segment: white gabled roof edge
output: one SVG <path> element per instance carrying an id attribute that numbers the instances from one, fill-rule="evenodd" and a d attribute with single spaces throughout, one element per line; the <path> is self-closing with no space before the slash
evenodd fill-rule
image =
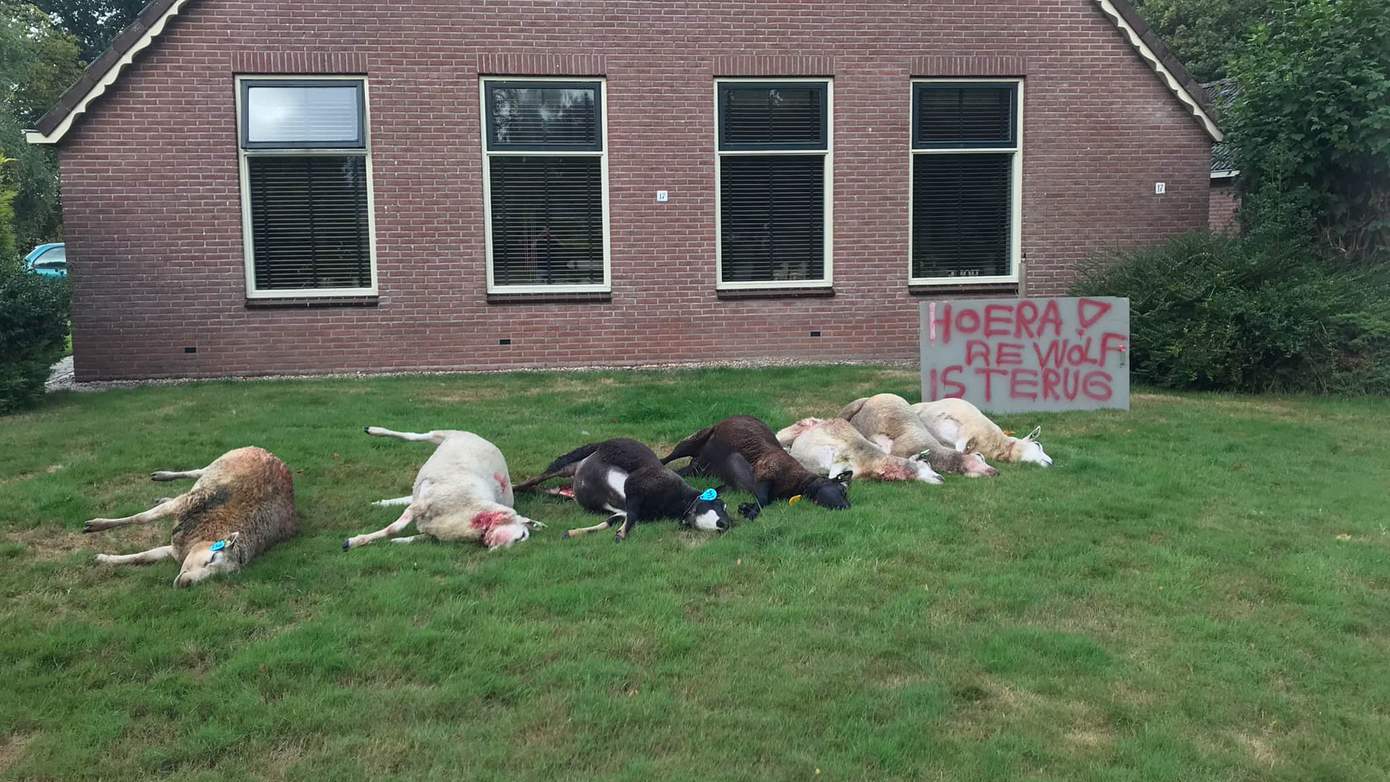
<path id="1" fill-rule="evenodd" d="M 35 130 L 25 130 L 25 140 L 31 144 L 55 144 L 67 133 L 77 116 L 85 112 L 92 101 L 104 94 L 107 88 L 115 82 L 124 68 L 130 64 L 138 53 L 147 48 L 164 30 L 169 20 L 180 12 L 188 0 L 176 0 L 144 34 L 108 69 L 73 109 L 66 116 L 60 124 L 50 132 L 45 134 Z"/>
<path id="2" fill-rule="evenodd" d="M 1159 58 L 1141 38 L 1135 30 L 1109 0 L 1096 0 L 1103 12 L 1112 19 L 1119 29 L 1124 33 L 1138 53 L 1149 63 L 1178 99 L 1191 108 L 1193 115 L 1200 120 L 1211 137 L 1217 142 L 1224 140 L 1224 135 L 1202 106 L 1171 72 L 1165 67 Z"/>

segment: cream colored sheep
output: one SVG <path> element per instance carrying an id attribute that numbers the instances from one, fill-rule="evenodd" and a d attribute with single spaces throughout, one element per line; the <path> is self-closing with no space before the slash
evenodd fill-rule
<path id="1" fill-rule="evenodd" d="M 855 479 L 873 479 L 885 481 L 899 481 L 914 480 L 938 485 L 944 481 L 928 464 L 916 458 L 905 458 L 888 454 L 868 440 L 845 419 L 805 418 L 777 432 L 778 439 L 803 466 L 817 474 L 832 477 L 849 470 Z"/>
<path id="2" fill-rule="evenodd" d="M 837 417 L 847 420 L 865 437 L 889 453 L 904 457 L 922 454 L 937 472 L 945 474 L 961 474 L 971 477 L 991 477 L 999 474 L 996 469 L 988 465 L 982 454 L 975 452 L 965 454 L 947 447 L 935 438 L 902 397 L 886 393 L 856 400 L 841 410 Z"/>
<path id="3" fill-rule="evenodd" d="M 912 410 L 937 439 L 961 452 L 978 451 L 987 458 L 1014 463 L 1031 463 L 1046 467 L 1054 462 L 1045 452 L 1037 438 L 1040 426 L 1024 438 L 1010 436 L 971 403 L 963 399 L 947 398 L 931 402 L 925 402 L 911 405 Z"/>

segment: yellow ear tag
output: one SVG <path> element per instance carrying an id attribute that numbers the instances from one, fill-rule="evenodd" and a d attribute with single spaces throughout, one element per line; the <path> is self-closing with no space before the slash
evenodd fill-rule
<path id="1" fill-rule="evenodd" d="M 794 505 L 802 499 L 802 495 L 795 495 L 788 500 L 788 505 Z"/>

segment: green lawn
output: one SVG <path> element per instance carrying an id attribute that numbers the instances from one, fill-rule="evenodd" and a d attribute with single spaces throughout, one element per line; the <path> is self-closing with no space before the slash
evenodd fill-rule
<path id="1" fill-rule="evenodd" d="M 852 511 L 780 505 L 718 539 L 652 523 L 619 547 L 607 534 L 562 541 L 560 531 L 596 520 L 553 497 L 523 497 L 520 509 L 551 526 L 515 549 L 493 553 L 465 545 L 374 546 L 343 553 L 344 537 L 386 525 L 397 513 L 368 502 L 406 493 L 430 446 L 366 437 L 361 426 L 473 429 L 498 443 L 518 479 L 582 442 L 627 434 L 661 448 L 727 414 L 753 413 L 778 426 L 878 390 L 918 397 L 913 373 L 870 367 L 433 377 L 205 384 L 52 396 L 40 410 L 0 421 L 0 779 L 510 779 L 1375 780 L 1390 768 L 1390 439 L 1387 401 L 1138 394 L 1132 412 L 1009 417 L 1015 430 L 1041 423 L 1054 469 L 1004 466 L 997 480 L 949 479 L 944 486 L 854 484 Z M 80 536 L 85 518 L 141 511 L 169 487 L 147 481 L 150 470 L 198 468 L 233 446 L 268 447 L 294 468 L 303 533 L 229 579 L 176 591 L 174 563 L 113 571 L 91 563 L 94 552 L 131 552 L 167 542 L 168 525 Z"/>

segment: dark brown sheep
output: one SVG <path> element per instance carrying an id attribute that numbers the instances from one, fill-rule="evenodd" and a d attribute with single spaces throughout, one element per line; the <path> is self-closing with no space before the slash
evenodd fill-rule
<path id="1" fill-rule="evenodd" d="M 850 507 L 847 488 L 848 474 L 832 478 L 819 476 L 809 471 L 783 449 L 770 427 L 759 419 L 749 416 L 734 416 L 693 434 L 677 445 L 661 462 L 666 463 L 688 456 L 691 460 L 681 474 L 713 474 L 730 487 L 754 494 L 758 503 L 740 506 L 740 510 L 746 518 L 754 518 L 762 507 L 778 499 L 787 499 L 800 495 L 825 508 L 842 509 Z"/>

